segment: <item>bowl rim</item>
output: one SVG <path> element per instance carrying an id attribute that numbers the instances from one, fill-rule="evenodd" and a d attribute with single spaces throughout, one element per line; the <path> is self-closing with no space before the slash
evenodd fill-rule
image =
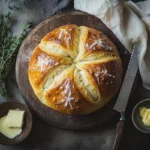
<path id="1" fill-rule="evenodd" d="M 137 103 L 134 107 L 132 111 L 132 122 L 137 129 L 142 132 L 148 134 L 150 134 L 150 130 L 148 131 L 146 131 L 140 128 L 137 124 L 135 120 L 135 111 L 139 105 L 147 101 L 149 101 L 150 103 L 150 98 L 146 98 L 148 99 L 144 99 Z"/>
<path id="2" fill-rule="evenodd" d="M 9 103 L 17 103 L 21 105 L 23 105 L 23 107 L 25 107 L 28 111 L 30 115 L 31 119 L 30 125 L 31 124 L 29 129 L 28 127 L 28 134 L 25 136 L 20 140 L 16 142 L 10 143 L 0 142 L 0 144 L 8 146 L 7 145 L 9 146 L 18 144 L 22 142 L 28 137 L 31 132 L 33 124 L 33 119 L 32 114 L 29 108 L 26 104 L 27 103 L 23 103 L 19 101 L 15 100 L 9 100 L 5 101 L 1 103 L 0 104 L 1 105 L 3 105 Z M 15 139 L 11 139 L 9 140 L 13 140 Z"/>

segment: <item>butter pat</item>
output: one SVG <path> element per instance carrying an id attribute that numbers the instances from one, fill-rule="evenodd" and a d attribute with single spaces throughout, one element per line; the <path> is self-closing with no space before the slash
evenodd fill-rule
<path id="1" fill-rule="evenodd" d="M 6 123 L 7 116 L 3 116 L 5 117 L 0 118 L 0 132 L 7 137 L 11 139 L 12 139 L 21 134 L 22 130 L 21 128 L 10 128 L 6 126 L 5 125 L 5 121 Z"/>
<path id="2" fill-rule="evenodd" d="M 19 110 L 9 110 L 6 120 L 5 126 L 7 127 L 22 128 L 23 124 L 23 122 L 25 111 Z"/>
<path id="3" fill-rule="evenodd" d="M 142 120 L 145 126 L 150 126 L 150 109 L 145 107 L 142 107 L 138 110 L 140 110 L 140 115 L 142 118 Z"/>

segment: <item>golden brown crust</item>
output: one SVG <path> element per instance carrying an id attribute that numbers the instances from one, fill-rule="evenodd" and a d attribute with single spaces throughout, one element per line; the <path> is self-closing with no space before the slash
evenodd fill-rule
<path id="1" fill-rule="evenodd" d="M 84 68 L 94 79 L 98 86 L 100 93 L 101 97 L 107 97 L 108 93 L 110 94 L 108 95 L 112 95 L 117 92 L 119 88 L 121 83 L 121 79 L 120 77 L 122 74 L 122 69 L 120 65 L 120 59 L 116 58 L 118 59 L 108 61 L 106 62 L 95 62 L 91 64 L 84 64 Z"/>
<path id="2" fill-rule="evenodd" d="M 51 32 L 50 32 L 44 36 L 44 38 L 42 40 L 43 44 L 44 42 L 46 43 L 50 41 L 51 41 L 55 42 L 59 44 L 65 48 L 70 48 L 70 50 L 73 46 L 73 38 L 75 30 L 75 28 L 78 26 L 74 25 L 64 25 L 66 26 L 60 27 L 56 29 Z"/>
<path id="3" fill-rule="evenodd" d="M 121 62 L 116 46 L 101 32 L 94 29 L 83 26 L 79 27 L 75 25 L 66 25 L 58 28 L 45 35 L 40 44 L 35 49 L 32 55 L 30 60 L 28 73 L 30 83 L 33 89 L 35 94 L 42 103 L 51 108 L 58 111 L 63 113 L 70 114 L 82 115 L 90 113 L 99 109 L 109 102 L 117 92 L 121 84 L 122 71 L 122 67 Z"/>
<path id="4" fill-rule="evenodd" d="M 63 112 L 69 114 L 80 114 L 84 113 L 79 111 L 83 110 L 88 104 L 88 102 L 84 100 L 84 99 L 77 88 L 73 80 L 74 79 L 66 78 L 64 80 L 55 87 L 51 89 L 48 91 L 47 92 L 44 98 L 45 99 L 45 103 L 52 107 L 53 108 L 60 112 Z"/>
<path id="5" fill-rule="evenodd" d="M 34 91 L 38 97 L 41 97 L 42 92 L 42 88 L 44 84 L 44 82 L 49 72 L 56 67 L 62 64 L 70 64 L 72 63 L 72 59 L 69 59 L 58 57 L 54 55 L 50 55 L 44 52 L 37 46 L 34 50 L 34 51 L 30 60 L 28 72 L 29 80 L 32 86 Z"/>
<path id="6" fill-rule="evenodd" d="M 47 45 L 47 43 L 51 44 L 55 44 L 57 46 L 72 57 L 73 58 L 75 58 L 77 56 L 77 52 L 75 48 L 77 43 L 76 43 L 75 39 L 79 38 L 78 37 L 78 27 L 76 25 L 72 24 L 70 25 L 68 25 L 62 26 L 50 32 L 45 35 L 41 42 L 41 45 L 46 43 Z"/>
<path id="7" fill-rule="evenodd" d="M 110 40 L 101 32 L 91 28 L 88 28 L 88 34 L 86 38 L 85 45 L 86 52 L 87 51 L 101 51 L 114 52 L 115 50 L 114 46 Z"/>
<path id="8" fill-rule="evenodd" d="M 41 51 L 38 46 L 35 49 L 33 54 L 30 60 L 29 67 L 29 72 L 28 70 L 29 76 L 31 79 L 32 77 L 31 81 L 35 83 L 34 84 L 38 86 L 40 83 L 41 82 L 42 82 L 44 78 L 51 68 L 55 67 L 55 66 L 59 65 L 59 62 L 57 58 L 46 54 L 46 53 Z"/>

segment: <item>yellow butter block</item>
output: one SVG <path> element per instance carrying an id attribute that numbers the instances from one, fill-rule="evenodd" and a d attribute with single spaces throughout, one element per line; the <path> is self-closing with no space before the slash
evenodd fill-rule
<path id="1" fill-rule="evenodd" d="M 140 115 L 142 118 L 142 120 L 145 126 L 150 126 L 150 108 L 142 107 L 138 110 L 140 111 Z"/>
<path id="2" fill-rule="evenodd" d="M 21 134 L 22 130 L 21 128 L 10 128 L 6 126 L 5 125 L 5 121 L 6 123 L 7 116 L 3 116 L 5 117 L 0 118 L 0 132 L 7 137 L 11 139 L 12 139 Z"/>
<path id="3" fill-rule="evenodd" d="M 7 127 L 22 128 L 23 124 L 23 122 L 25 111 L 19 110 L 9 110 L 6 120 L 5 125 Z"/>

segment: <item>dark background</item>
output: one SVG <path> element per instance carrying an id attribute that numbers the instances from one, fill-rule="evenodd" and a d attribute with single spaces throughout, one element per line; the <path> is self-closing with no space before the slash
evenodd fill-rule
<path id="1" fill-rule="evenodd" d="M 91 149 L 98 150 L 96 149 L 105 150 L 111 150 L 112 148 L 115 136 L 115 130 L 116 124 L 119 118 L 119 114 L 110 120 L 105 124 L 102 125 L 97 128 L 79 131 L 77 131 L 62 129 L 49 125 L 39 119 L 33 114 L 33 118 L 34 122 L 32 131 L 28 138 L 22 143 L 18 145 L 14 146 L 6 146 L 0 145 L 0 150 L 60 150 L 83 150 L 87 149 L 87 150 Z M 18 22 L 16 26 L 13 30 L 14 30 L 14 34 L 20 33 L 23 23 L 28 20 L 33 22 L 33 27 L 46 18 L 57 13 L 62 12 L 73 10 L 73 0 L 42 0 L 44 1 L 38 0 L 23 0 L 19 1 L 15 0 L 6 0 L 7 3 L 6 5 L 3 0 L 0 0 L 0 13 L 7 12 L 7 4 L 14 4 L 20 7 L 19 13 L 14 13 L 14 18 L 17 18 Z M 142 83 L 140 77 L 135 86 L 134 92 L 132 96 L 129 101 L 126 113 L 125 131 L 123 137 L 121 144 L 120 150 L 147 150 L 150 145 L 150 135 L 139 132 L 133 125 L 131 120 L 131 116 L 132 110 L 134 106 L 137 102 L 146 98 L 150 98 L 150 92 L 142 87 Z M 9 97 L 24 102 L 22 98 L 19 93 L 16 83 L 15 79 L 14 68 L 12 71 L 12 83 L 9 87 Z M 4 99 L 0 99 L 1 103 Z"/>

